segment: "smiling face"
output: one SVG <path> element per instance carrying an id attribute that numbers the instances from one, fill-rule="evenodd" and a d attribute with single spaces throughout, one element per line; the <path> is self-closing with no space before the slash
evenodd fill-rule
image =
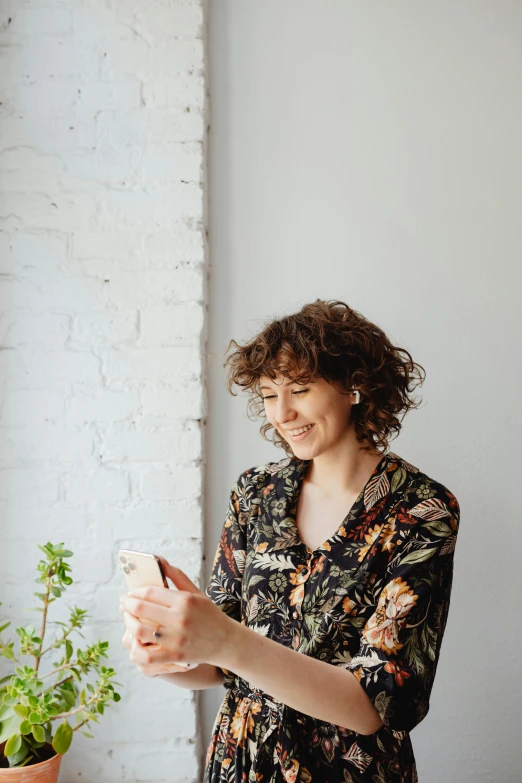
<path id="1" fill-rule="evenodd" d="M 353 437 L 353 428 L 350 421 L 350 411 L 355 398 L 353 394 L 344 394 L 333 385 L 319 377 L 304 385 L 291 382 L 279 374 L 274 381 L 266 376 L 261 376 L 260 385 L 267 419 L 290 445 L 297 458 L 304 459 L 312 459 L 337 446 L 347 438 Z"/>

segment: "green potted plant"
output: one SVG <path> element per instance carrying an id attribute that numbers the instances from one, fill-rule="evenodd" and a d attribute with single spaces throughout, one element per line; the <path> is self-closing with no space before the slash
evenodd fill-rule
<path id="1" fill-rule="evenodd" d="M 0 678 L 0 781 L 32 780 L 53 783 L 57 781 L 62 757 L 70 747 L 74 733 L 98 719 L 110 701 L 119 702 L 120 696 L 114 689 L 115 670 L 101 665 L 101 658 L 107 658 L 108 642 L 99 641 L 87 647 L 85 652 L 78 648 L 75 653 L 69 637 L 73 631 L 83 635 L 80 630 L 88 614 L 75 606 L 71 611 L 68 623 L 55 621 L 63 630 L 46 648 L 44 643 L 49 605 L 60 597 L 73 580 L 68 574 L 72 568 L 64 561 L 74 553 L 63 548 L 63 542 L 56 545 L 49 543 L 39 547 L 47 557 L 39 562 L 37 568 L 39 575 L 35 581 L 43 585 L 42 592 L 33 593 L 44 605 L 33 610 L 43 613 L 39 634 L 32 625 L 14 629 L 19 637 L 19 656 L 15 655 L 13 641 L 3 642 L 2 633 L 11 623 L 0 624 L 0 653 L 7 660 L 17 664 L 14 672 Z M 58 657 L 46 673 L 40 673 L 40 661 L 48 652 Z M 98 674 L 95 686 L 88 681 L 82 687 L 82 680 L 92 669 Z M 20 663 L 21 656 L 33 656 L 33 666 Z M 81 733 L 88 737 L 94 736 L 83 729 Z"/>

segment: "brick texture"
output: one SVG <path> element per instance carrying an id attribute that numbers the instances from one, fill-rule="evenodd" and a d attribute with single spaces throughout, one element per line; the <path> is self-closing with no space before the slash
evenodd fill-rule
<path id="1" fill-rule="evenodd" d="M 83 639 L 74 634 L 75 648 L 102 639 L 110 642 L 108 664 L 117 670 L 122 699 L 88 728 L 94 739 L 77 734 L 62 762 L 61 780 L 89 783 L 200 781 L 204 754 L 197 726 L 197 694 L 142 676 L 121 644 L 124 627 L 117 601 L 126 588 L 116 558 L 121 546 L 160 553 L 184 570 L 199 587 L 202 570 L 202 427 L 205 420 L 204 363 L 207 267 L 205 165 L 207 118 L 203 0 L 6 0 L 0 7 L 0 387 L 0 617 L 13 622 L 3 637 L 17 639 L 14 628 L 33 622 L 39 629 L 40 615 L 22 610 L 38 603 L 32 595 L 40 544 L 63 541 L 75 554 L 70 560 L 74 585 L 50 609 L 47 641 L 60 629 L 52 623 L 69 617 L 66 603 L 89 611 Z M 10 664 L 0 657 L 0 678 Z"/>

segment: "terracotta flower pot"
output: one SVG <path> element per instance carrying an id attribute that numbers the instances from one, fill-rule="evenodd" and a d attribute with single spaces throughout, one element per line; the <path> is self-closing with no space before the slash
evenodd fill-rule
<path id="1" fill-rule="evenodd" d="M 0 767 L 0 783 L 57 783 L 62 758 L 64 754 L 55 754 L 50 758 L 35 764 L 30 764 L 22 767 L 4 768 Z M 2 756 L 6 742 L 0 743 L 0 753 Z M 54 753 L 51 745 L 46 746 Z"/>

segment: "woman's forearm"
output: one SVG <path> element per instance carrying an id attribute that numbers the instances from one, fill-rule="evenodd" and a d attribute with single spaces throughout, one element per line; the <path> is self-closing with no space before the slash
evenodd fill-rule
<path id="1" fill-rule="evenodd" d="M 305 655 L 259 634 L 241 623 L 230 618 L 230 630 L 225 645 L 217 653 L 215 664 L 233 672 L 289 707 L 320 720 L 347 728 L 362 734 L 370 734 L 378 730 L 383 723 L 372 702 L 352 672 Z"/>
<path id="2" fill-rule="evenodd" d="M 216 687 L 223 684 L 224 680 L 222 673 L 214 664 L 200 663 L 196 668 L 183 672 L 170 673 L 158 675 L 158 677 L 172 684 L 185 689 L 198 690 Z"/>

